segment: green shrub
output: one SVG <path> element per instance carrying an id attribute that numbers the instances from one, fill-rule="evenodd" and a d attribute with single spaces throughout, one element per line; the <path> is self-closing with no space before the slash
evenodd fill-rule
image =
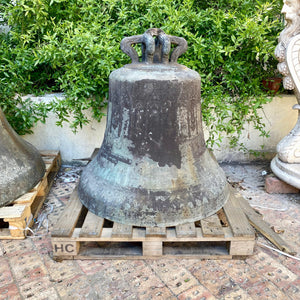
<path id="1" fill-rule="evenodd" d="M 270 99 L 261 86 L 261 80 L 276 68 L 276 62 L 273 56 L 274 49 L 277 43 L 277 37 L 283 26 L 280 17 L 281 1 L 249 0 L 216 0 L 212 1 L 192 0 L 37 0 L 17 0 L 15 5 L 10 5 L 11 1 L 1 0 L 4 21 L 12 27 L 8 35 L 0 34 L 0 104 L 14 128 L 21 134 L 26 133 L 37 120 L 43 121 L 50 110 L 55 112 L 59 118 L 58 125 L 69 120 L 70 115 L 75 116 L 70 125 L 74 130 L 89 121 L 85 115 L 86 109 L 91 108 L 96 119 L 100 120 L 103 115 L 101 109 L 105 106 L 108 93 L 108 77 L 111 71 L 131 61 L 119 48 L 122 37 L 141 34 L 150 27 L 160 27 L 168 34 L 187 38 L 189 49 L 178 61 L 199 72 L 202 78 L 202 107 L 203 119 L 210 131 L 208 142 L 210 146 L 219 141 L 224 133 L 231 137 L 232 145 L 236 144 L 239 135 L 247 122 L 252 122 L 264 137 L 268 135 L 257 112 Z M 32 104 L 30 100 L 24 101 L 14 95 L 29 93 L 37 94 L 51 91 L 64 91 L 67 100 L 54 102 L 50 104 Z"/>

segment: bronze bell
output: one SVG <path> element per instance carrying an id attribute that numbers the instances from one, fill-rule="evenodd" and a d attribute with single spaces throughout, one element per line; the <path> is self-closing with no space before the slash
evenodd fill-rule
<path id="1" fill-rule="evenodd" d="M 224 172 L 206 148 L 202 127 L 201 102 L 201 79 L 197 72 L 177 63 L 178 57 L 187 50 L 187 43 L 185 39 L 168 35 L 160 29 L 153 28 L 148 30 L 142 35 L 123 38 L 120 49 L 131 57 L 132 63 L 112 72 L 109 79 L 109 98 L 107 124 L 103 143 L 97 155 L 83 171 L 78 188 L 79 197 L 82 203 L 94 214 L 119 223 L 140 226 L 171 226 L 199 220 L 213 214 L 221 208 L 229 197 L 229 191 Z M 142 61 L 139 63 L 139 57 L 132 44 L 142 43 Z M 173 43 L 175 47 L 170 55 Z"/>
<path id="2" fill-rule="evenodd" d="M 0 108 L 0 173 L 1 171 L 0 180 L 0 207 L 7 205 L 34 187 L 44 175 L 45 171 L 45 165 L 38 151 L 34 147 L 19 136 L 10 125 L 4 115 Z"/>

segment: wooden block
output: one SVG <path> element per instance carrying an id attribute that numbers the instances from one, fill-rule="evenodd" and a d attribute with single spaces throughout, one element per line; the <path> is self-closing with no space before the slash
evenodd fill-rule
<path id="1" fill-rule="evenodd" d="M 250 225 L 247 218 L 239 205 L 237 200 L 232 190 L 230 190 L 230 196 L 228 200 L 224 206 L 223 209 L 225 213 L 229 224 L 233 233 L 233 236 L 237 237 L 241 236 L 242 237 L 254 237 L 254 231 L 252 227 Z"/>
<path id="2" fill-rule="evenodd" d="M 70 256 L 77 255 L 79 251 L 80 245 L 80 243 L 75 241 L 63 241 L 52 239 L 53 253 L 54 256 L 62 255 L 65 256 Z"/>
<path id="3" fill-rule="evenodd" d="M 132 237 L 132 231 L 133 229 L 131 225 L 126 225 L 115 222 L 114 221 L 112 232 L 112 237 Z"/>
<path id="4" fill-rule="evenodd" d="M 144 241 L 143 244 L 143 255 L 146 256 L 162 256 L 163 252 L 162 243 L 162 241 Z"/>
<path id="5" fill-rule="evenodd" d="M 0 218 L 4 218 L 8 220 L 6 222 L 10 219 L 20 218 L 24 213 L 26 209 L 27 206 L 25 205 L 14 205 L 16 206 L 12 206 L 2 207 L 0 209 Z"/>
<path id="6" fill-rule="evenodd" d="M 25 231 L 27 230 L 26 227 L 29 226 L 32 218 L 31 214 L 30 207 L 29 205 L 16 205 L 11 208 L 13 208 L 17 209 L 19 206 L 22 207 L 22 212 L 20 217 L 10 218 L 5 217 L 4 221 L 9 223 L 10 236 L 15 237 L 25 237 Z"/>
<path id="7" fill-rule="evenodd" d="M 83 225 L 79 234 L 80 237 L 100 237 L 102 232 L 104 221 L 104 219 L 96 215 L 89 211 L 84 221 Z"/>
<path id="8" fill-rule="evenodd" d="M 9 228 L 11 237 L 25 237 L 25 233 L 26 223 L 24 219 L 20 219 L 17 221 L 10 221 L 9 224 Z"/>
<path id="9" fill-rule="evenodd" d="M 194 223 L 189 223 L 178 225 L 174 228 L 176 228 L 176 233 L 177 237 L 194 237 L 196 236 L 196 232 L 195 223 L 193 222 Z"/>
<path id="10" fill-rule="evenodd" d="M 210 237 L 214 236 L 219 237 L 224 237 L 224 232 L 220 222 L 220 220 L 216 214 L 213 215 L 202 220 L 200 220 L 202 232 L 204 237 Z"/>
<path id="11" fill-rule="evenodd" d="M 242 241 L 231 241 L 230 244 L 229 254 L 232 255 L 237 255 L 241 256 L 246 255 L 252 255 L 254 251 L 255 241 L 255 240 L 248 240 Z"/>
<path id="12" fill-rule="evenodd" d="M 78 197 L 77 188 L 77 186 L 71 195 L 71 196 L 63 212 L 58 221 L 55 225 L 53 230 L 52 231 L 51 236 L 67 237 L 71 236 L 75 227 L 79 217 L 82 210 L 82 205 Z"/>
<path id="13" fill-rule="evenodd" d="M 166 228 L 164 227 L 146 227 L 146 237 L 166 237 Z"/>

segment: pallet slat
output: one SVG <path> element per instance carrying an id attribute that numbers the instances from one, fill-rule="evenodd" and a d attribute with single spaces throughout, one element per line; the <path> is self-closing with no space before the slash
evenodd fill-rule
<path id="1" fill-rule="evenodd" d="M 4 218 L 11 219 L 20 218 L 22 215 L 26 207 L 26 205 L 17 205 L 19 206 L 15 206 L 1 207 L 0 210 L 0 218 Z"/>
<path id="2" fill-rule="evenodd" d="M 203 236 L 207 237 L 218 236 L 224 236 L 224 233 L 219 217 L 215 214 L 202 220 L 200 220 L 201 227 L 203 235 Z"/>
<path id="3" fill-rule="evenodd" d="M 249 237 L 253 236 L 254 232 L 253 228 L 250 225 L 243 211 L 239 205 L 233 193 L 232 192 L 228 200 L 225 204 L 223 208 L 230 226 L 235 237 Z"/>
<path id="4" fill-rule="evenodd" d="M 112 237 L 132 237 L 133 227 L 130 225 L 121 224 L 116 222 L 114 222 L 112 232 Z"/>
<path id="5" fill-rule="evenodd" d="M 33 201 L 37 194 L 37 190 L 33 190 L 35 191 L 29 192 L 23 195 L 14 201 L 13 204 L 17 204 L 30 203 Z"/>
<path id="6" fill-rule="evenodd" d="M 96 215 L 89 211 L 86 217 L 83 225 L 79 235 L 81 237 L 98 237 L 101 235 L 103 227 L 104 221 L 104 219 Z"/>
<path id="7" fill-rule="evenodd" d="M 166 237 L 166 228 L 164 227 L 146 227 L 146 237 Z"/>
<path id="8" fill-rule="evenodd" d="M 179 237 L 184 237 L 188 236 L 193 237 L 197 236 L 196 231 L 195 223 L 185 223 L 187 224 L 178 225 L 175 227 L 176 231 L 176 235 Z"/>
<path id="9" fill-rule="evenodd" d="M 78 197 L 77 188 L 77 186 L 74 191 L 71 195 L 69 200 L 60 218 L 56 224 L 55 225 L 51 234 L 51 236 L 70 237 L 72 234 L 80 215 L 82 210 L 83 205 L 81 203 Z"/>

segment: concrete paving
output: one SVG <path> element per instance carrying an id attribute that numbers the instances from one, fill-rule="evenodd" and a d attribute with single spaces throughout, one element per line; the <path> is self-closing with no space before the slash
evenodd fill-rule
<path id="1" fill-rule="evenodd" d="M 0 240 L 0 299 L 109 299 L 202 299 L 300 299 L 300 261 L 280 254 L 261 245 L 273 246 L 264 238 L 259 233 L 254 255 L 242 260 L 205 260 L 189 259 L 127 260 L 103 260 L 67 261 L 57 262 L 52 259 L 52 250 L 49 232 L 55 223 L 75 186 L 79 176 L 81 168 L 63 166 L 48 196 L 39 218 L 33 229 L 34 233 L 29 236 L 24 240 Z M 281 236 L 294 247 L 297 252 L 296 256 L 300 258 L 300 194 L 267 194 L 264 190 L 264 182 L 266 174 L 270 173 L 268 162 L 256 164 L 225 164 L 221 165 L 228 177 L 229 182 L 238 189 L 243 196 L 263 215 L 265 220 L 278 232 L 282 231 Z"/>

